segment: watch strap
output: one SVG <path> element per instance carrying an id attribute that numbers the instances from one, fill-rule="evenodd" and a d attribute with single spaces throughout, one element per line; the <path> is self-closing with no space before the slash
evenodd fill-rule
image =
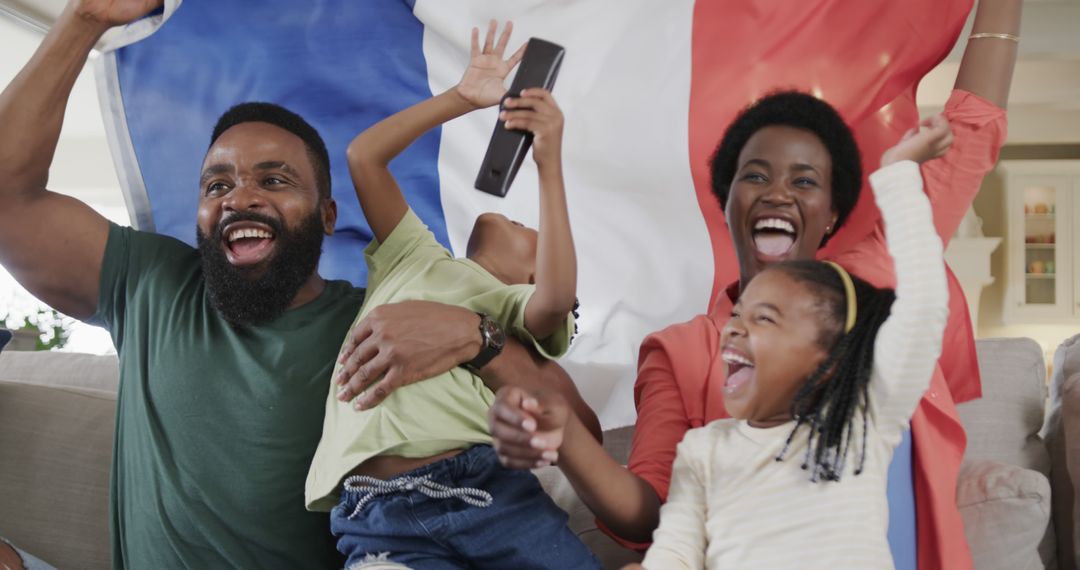
<path id="1" fill-rule="evenodd" d="M 500 325 L 490 317 L 482 313 L 476 313 L 481 317 L 479 328 L 482 340 L 482 346 L 477 356 L 461 365 L 475 374 L 476 374 L 496 356 L 501 353 L 501 346 L 497 344 L 491 336 L 488 328 L 493 325 L 499 327 Z"/>

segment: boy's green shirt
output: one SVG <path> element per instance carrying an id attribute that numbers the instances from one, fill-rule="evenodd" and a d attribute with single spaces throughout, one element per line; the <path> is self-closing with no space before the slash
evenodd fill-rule
<path id="1" fill-rule="evenodd" d="M 323 434 L 307 480 L 306 499 L 310 510 L 329 511 L 338 501 L 340 483 L 349 472 L 365 460 L 382 454 L 421 458 L 492 441 L 488 430 L 487 412 L 495 397 L 479 378 L 459 366 L 443 374 L 397 389 L 377 407 L 361 412 L 336 399 L 336 385 L 326 393 Z M 355 323 L 379 305 L 409 300 L 424 300 L 456 305 L 489 315 L 505 326 L 509 334 L 532 344 L 543 356 L 554 359 L 566 352 L 574 331 L 574 319 L 570 315 L 561 329 L 543 341 L 535 341 L 524 326 L 525 306 L 536 288 L 532 285 L 506 285 L 468 258 L 455 258 L 434 236 L 414 212 L 410 209 L 383 243 L 372 242 L 365 251 L 369 270 L 367 297 Z"/>

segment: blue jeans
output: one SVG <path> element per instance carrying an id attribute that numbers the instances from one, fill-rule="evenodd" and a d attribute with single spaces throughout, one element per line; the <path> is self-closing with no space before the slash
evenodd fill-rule
<path id="1" fill-rule="evenodd" d="M 599 562 L 567 526 L 568 515 L 554 504 L 530 471 L 503 468 L 491 446 L 477 445 L 453 457 L 433 463 L 395 478 L 391 482 L 403 479 L 428 477 L 433 484 L 453 489 L 477 489 L 489 493 L 493 501 L 486 507 L 474 506 L 459 497 L 433 498 L 417 488 L 402 489 L 368 498 L 355 518 L 349 519 L 367 493 L 346 488 L 339 504 L 331 513 L 331 530 L 338 539 L 337 549 L 348 557 L 346 568 L 379 557 L 403 564 L 416 570 L 474 568 L 513 568 L 517 570 L 552 568 L 600 569 Z"/>

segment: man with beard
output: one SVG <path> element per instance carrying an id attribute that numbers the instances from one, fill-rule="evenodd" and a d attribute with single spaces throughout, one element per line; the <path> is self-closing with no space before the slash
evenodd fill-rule
<path id="1" fill-rule="evenodd" d="M 92 46 L 109 27 L 133 21 L 160 5 L 160 0 L 72 0 L 26 67 L 0 97 L 0 261 L 29 291 L 64 313 L 108 327 L 119 352 L 120 376 L 110 509 L 114 568 L 327 567 L 339 565 L 325 515 L 304 511 L 304 479 L 321 432 L 325 394 L 339 345 L 362 302 L 363 291 L 341 281 L 325 281 L 316 272 L 323 236 L 333 232 L 337 209 L 331 197 L 328 153 L 318 133 L 300 117 L 276 105 L 249 102 L 230 109 L 215 127 L 199 180 L 198 250 L 170 238 L 114 226 L 81 202 L 45 189 L 70 90 Z M 361 324 L 368 333 L 349 369 L 360 378 L 379 381 L 361 399 L 371 406 L 397 386 L 434 376 L 482 354 L 489 358 L 499 348 L 480 329 L 481 317 L 462 308 L 416 302 L 380 307 Z M 532 385 L 566 381 L 540 370 L 522 346 L 511 344 L 480 373 L 494 389 L 510 376 Z"/>

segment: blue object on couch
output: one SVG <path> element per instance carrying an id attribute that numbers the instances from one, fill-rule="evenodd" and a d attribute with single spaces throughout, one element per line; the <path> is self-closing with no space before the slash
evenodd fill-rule
<path id="1" fill-rule="evenodd" d="M 888 539 L 896 570 L 917 570 L 917 536 L 912 456 L 913 452 L 911 429 L 904 431 L 902 442 L 896 448 L 888 471 L 887 484 L 887 491 L 889 510 L 889 518 Z"/>
<path id="2" fill-rule="evenodd" d="M 13 333 L 9 330 L 0 328 L 0 352 L 2 352 L 3 348 L 10 342 L 13 337 Z"/>

